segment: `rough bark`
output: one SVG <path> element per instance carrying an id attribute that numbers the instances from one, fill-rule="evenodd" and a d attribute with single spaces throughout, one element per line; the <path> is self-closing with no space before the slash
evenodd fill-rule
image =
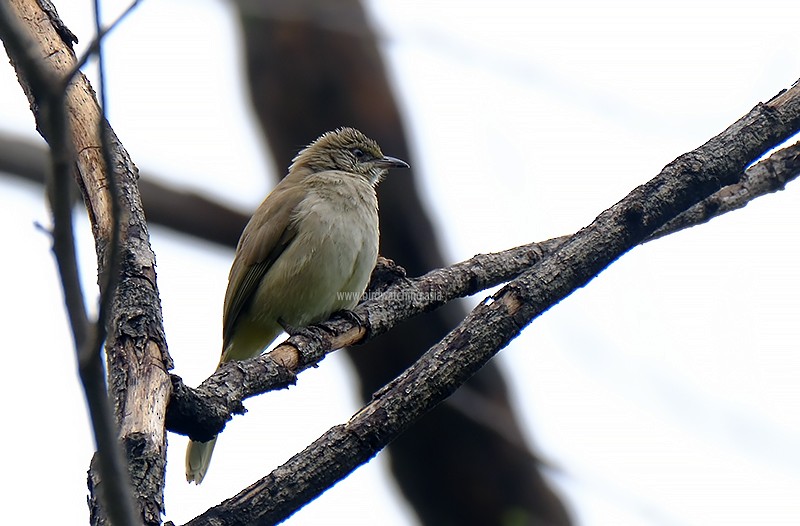
<path id="1" fill-rule="evenodd" d="M 47 142 L 61 141 L 66 135 L 70 148 L 53 147 L 56 169 L 63 164 L 71 164 L 86 205 L 96 245 L 101 296 L 109 296 L 109 313 L 99 334 L 105 334 L 108 377 L 108 393 L 101 385 L 85 389 L 92 408 L 92 397 L 110 397 L 118 428 L 118 437 L 126 453 L 130 475 L 141 521 L 148 525 L 160 524 L 163 511 L 163 494 L 166 447 L 165 414 L 172 387 L 167 372 L 172 364 L 166 347 L 156 280 L 154 255 L 150 248 L 147 228 L 136 184 L 138 173 L 129 156 L 104 119 L 91 86 L 83 75 L 75 72 L 76 60 L 72 46 L 74 37 L 60 21 L 54 7 L 48 1 L 12 0 L 8 6 L 29 40 L 20 53 L 10 47 L 11 34 L 4 31 L 4 41 L 15 65 L 22 86 L 28 96 L 39 129 Z M 125 497 L 125 489 L 114 492 L 100 504 L 97 493 L 108 492 L 120 475 L 104 480 L 100 467 L 108 467 L 109 457 L 102 455 L 93 460 L 89 478 L 91 520 L 93 524 L 110 524 L 108 513 Z M 79 356 L 82 377 L 90 356 Z M 62 102 L 66 110 L 63 123 L 53 115 L 60 115 Z M 36 78 L 39 74 L 46 76 L 47 83 Z M 103 367 L 92 367 L 95 373 Z"/>
<path id="2" fill-rule="evenodd" d="M 173 393 L 167 417 L 167 426 L 170 431 L 187 435 L 196 440 L 207 440 L 220 432 L 233 415 L 244 413 L 243 401 L 250 397 L 286 387 L 295 383 L 297 374 L 320 363 L 328 353 L 349 346 L 362 344 L 415 316 L 429 312 L 457 298 L 466 297 L 517 278 L 571 238 L 562 236 L 547 241 L 520 246 L 497 253 L 477 255 L 463 262 L 435 270 L 416 278 L 409 278 L 393 262 L 381 259 L 374 272 L 367 294 L 369 298 L 354 309 L 351 316 L 335 317 L 310 330 L 300 330 L 271 352 L 251 360 L 223 366 L 196 389 L 188 388 L 177 375 L 172 375 Z M 737 183 L 724 187 L 679 215 L 642 241 L 649 242 L 674 232 L 704 223 L 715 217 L 742 207 L 757 197 L 783 189 L 788 182 L 800 176 L 800 143 L 796 143 L 777 152 L 747 169 Z"/>
<path id="3" fill-rule="evenodd" d="M 602 213 L 589 225 L 570 237 L 485 302 L 479 305 L 453 330 L 397 378 L 375 393 L 372 400 L 346 423 L 332 428 L 316 441 L 270 474 L 221 504 L 189 522 L 187 526 L 215 525 L 274 524 L 281 521 L 370 458 L 439 403 L 452 394 L 525 328 L 532 320 L 587 283 L 620 256 L 648 239 L 664 225 L 726 186 L 736 184 L 746 166 L 770 149 L 800 130 L 800 83 L 791 89 L 756 107 L 723 132 L 692 152 L 682 155 L 663 169 L 659 175 L 635 189 L 622 200 Z M 521 512 L 514 517 L 525 523 L 536 523 L 538 518 Z M 370 317 L 369 329 L 380 331 L 383 318 Z M 799 157 L 796 150 L 786 157 L 796 164 Z"/>

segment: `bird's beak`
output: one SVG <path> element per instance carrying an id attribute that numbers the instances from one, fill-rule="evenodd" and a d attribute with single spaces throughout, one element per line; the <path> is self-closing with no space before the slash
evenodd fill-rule
<path id="1" fill-rule="evenodd" d="M 378 167 L 387 169 L 390 168 L 410 168 L 409 164 L 404 161 L 400 159 L 388 156 L 383 157 L 374 161 L 373 161 Z"/>

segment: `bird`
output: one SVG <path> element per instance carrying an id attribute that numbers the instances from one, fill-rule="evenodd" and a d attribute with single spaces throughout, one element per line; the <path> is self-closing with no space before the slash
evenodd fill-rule
<path id="1" fill-rule="evenodd" d="M 218 367 L 227 362 L 252 358 L 260 354 L 286 329 L 303 327 L 323 321 L 335 312 L 352 309 L 364 293 L 377 260 L 379 241 L 378 204 L 375 188 L 391 168 L 410 168 L 405 161 L 383 154 L 377 142 L 353 127 L 342 127 L 323 134 L 300 151 L 291 162 L 287 174 L 272 190 L 256 210 L 241 234 L 229 275 L 223 310 L 222 352 Z M 201 483 L 206 476 L 217 436 L 206 442 L 189 441 L 186 454 L 186 477 L 188 482 Z"/>

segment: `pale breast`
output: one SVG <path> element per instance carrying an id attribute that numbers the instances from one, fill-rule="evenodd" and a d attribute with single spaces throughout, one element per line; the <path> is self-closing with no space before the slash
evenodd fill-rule
<path id="1" fill-rule="evenodd" d="M 291 325 L 300 326 L 321 321 L 337 310 L 352 308 L 364 292 L 378 253 L 378 229 L 377 200 L 373 189 L 366 181 L 341 179 L 332 181 L 325 181 L 314 187 L 298 206 L 292 220 L 297 222 L 298 234 L 262 280 L 255 302 L 267 307 L 262 315 L 280 319 Z"/>

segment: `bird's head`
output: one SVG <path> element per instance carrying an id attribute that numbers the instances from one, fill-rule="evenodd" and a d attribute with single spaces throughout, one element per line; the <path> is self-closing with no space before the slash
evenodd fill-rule
<path id="1" fill-rule="evenodd" d="M 408 164 L 402 160 L 384 155 L 376 142 L 354 128 L 344 127 L 324 134 L 298 153 L 294 159 L 290 168 L 290 172 L 305 167 L 314 172 L 318 172 L 336 170 L 356 174 L 365 178 L 373 185 L 378 183 L 385 175 L 389 168 L 409 168 Z"/>

